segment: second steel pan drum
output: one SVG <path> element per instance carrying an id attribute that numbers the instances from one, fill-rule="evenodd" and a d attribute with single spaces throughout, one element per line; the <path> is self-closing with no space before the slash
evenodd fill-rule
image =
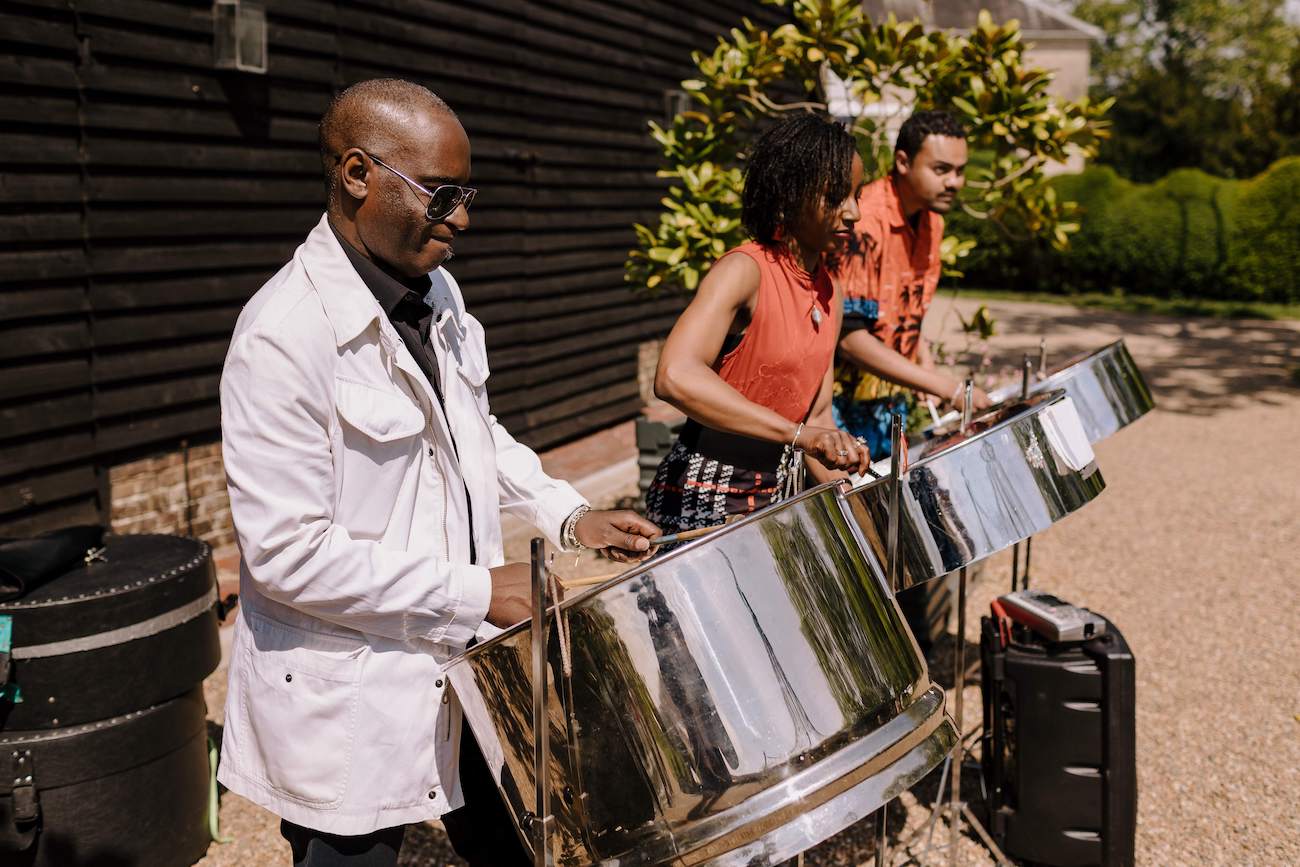
<path id="1" fill-rule="evenodd" d="M 1105 488 L 1087 433 L 1071 399 L 1058 389 L 1002 405 L 974 418 L 966 432 L 948 431 L 910 447 L 908 469 L 902 474 L 899 590 L 941 576 L 982 559 L 1042 531 L 1095 498 Z M 885 558 L 891 482 L 885 477 L 856 486 L 846 500 L 857 523 L 882 562 Z"/>
<path id="2" fill-rule="evenodd" d="M 1090 441 L 1096 443 L 1136 420 L 1154 408 L 1154 400 L 1140 371 L 1127 349 L 1124 341 L 1120 339 L 1100 349 L 1075 357 L 1032 386 L 1031 393 L 1060 389 L 1064 389 L 1074 402 Z M 1019 392 L 1017 388 L 993 398 L 1004 400 Z"/>
<path id="3" fill-rule="evenodd" d="M 780 862 L 822 841 L 897 796 L 941 761 L 957 736 L 944 710 L 943 691 L 929 682 L 925 664 L 884 582 L 883 573 L 845 509 L 842 488 L 828 484 L 761 511 L 565 601 L 548 620 L 549 760 L 547 765 L 554 819 L 549 848 L 560 865 L 768 865 Z M 521 624 L 451 661 L 445 669 L 527 847 L 533 801 L 531 644 L 528 624 Z"/>
<path id="4" fill-rule="evenodd" d="M 1102 347 L 1075 357 L 1055 369 L 1044 378 L 1031 383 L 1030 394 L 1061 389 L 1073 400 L 1090 442 L 1095 443 L 1105 439 L 1149 412 L 1156 404 L 1141 372 L 1128 351 L 1125 342 L 1121 339 Z M 995 405 L 1016 399 L 1022 392 L 1020 384 L 1014 383 L 996 389 L 988 395 Z M 958 419 L 957 413 L 948 413 L 934 429 L 941 431 L 951 429 Z"/>

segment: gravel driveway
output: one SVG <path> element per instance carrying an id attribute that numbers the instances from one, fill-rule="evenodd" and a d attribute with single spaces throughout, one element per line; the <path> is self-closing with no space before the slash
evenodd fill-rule
<path id="1" fill-rule="evenodd" d="M 1136 656 L 1139 795 L 1138 863 L 1145 865 L 1300 865 L 1300 576 L 1295 557 L 1300 541 L 1300 399 L 1300 322 L 1184 320 L 1103 312 L 1052 305 L 998 302 L 988 304 L 1000 331 L 991 343 L 997 366 L 1015 367 L 1024 351 L 1036 352 L 1040 333 L 1048 338 L 1050 362 L 1123 336 L 1154 391 L 1159 409 L 1096 448 L 1108 488 L 1099 499 L 1034 541 L 1032 584 L 1105 614 L 1122 630 Z M 220 805 L 223 830 L 234 842 L 210 848 L 203 866 L 289 863 L 271 815 L 228 793 Z M 977 658 L 978 617 L 1009 582 L 1009 557 L 1002 555 L 989 560 L 971 594 L 967 658 Z M 809 866 L 869 863 L 869 829 L 858 825 L 807 854 Z M 410 832 L 402 863 L 412 865 L 456 864 L 435 824 Z M 896 836 L 928 815 L 917 796 L 934 790 L 932 778 L 904 796 L 890 828 Z M 928 323 L 952 350 L 963 345 L 949 301 L 939 300 Z M 219 671 L 207 684 L 214 721 L 219 721 L 225 679 Z M 966 691 L 967 729 L 978 720 L 978 688 Z M 973 841 L 965 841 L 966 864 L 992 864 Z M 952 645 L 938 647 L 935 680 L 951 682 L 942 661 Z M 957 308 L 968 316 L 977 303 L 962 300 Z M 933 854 L 926 863 L 947 863 Z"/>

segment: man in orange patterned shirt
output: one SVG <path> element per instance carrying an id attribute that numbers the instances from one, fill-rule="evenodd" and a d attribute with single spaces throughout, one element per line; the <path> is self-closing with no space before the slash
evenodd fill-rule
<path id="1" fill-rule="evenodd" d="M 935 292 L 941 272 L 940 250 L 945 214 L 954 207 L 963 184 L 968 151 L 963 128 L 946 112 L 930 111 L 916 113 L 901 126 L 896 143 L 892 173 L 864 187 L 859 196 L 860 218 L 835 267 L 834 278 L 843 291 L 844 309 L 833 403 L 837 425 L 865 440 L 874 459 L 890 454 L 890 415 L 908 413 L 908 392 L 927 393 L 955 403 L 961 401 L 961 382 L 935 369 L 927 343 L 922 338 L 922 323 Z M 976 390 L 975 408 L 988 406 L 988 396 Z"/>

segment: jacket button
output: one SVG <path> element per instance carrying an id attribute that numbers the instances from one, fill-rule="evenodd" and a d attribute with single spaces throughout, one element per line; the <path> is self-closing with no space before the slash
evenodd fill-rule
<path id="1" fill-rule="evenodd" d="M 436 789 L 431 789 L 428 793 L 428 798 L 432 800 L 436 798 Z"/>
<path id="2" fill-rule="evenodd" d="M 434 684 L 436 688 L 443 688 L 443 679 L 439 678 L 436 679 Z"/>
<path id="3" fill-rule="evenodd" d="M 434 455 L 434 450 L 432 446 L 428 446 L 427 453 L 429 457 L 433 457 Z"/>
<path id="4" fill-rule="evenodd" d="M 285 681 L 288 682 L 292 682 L 292 674 L 286 674 L 285 677 Z"/>

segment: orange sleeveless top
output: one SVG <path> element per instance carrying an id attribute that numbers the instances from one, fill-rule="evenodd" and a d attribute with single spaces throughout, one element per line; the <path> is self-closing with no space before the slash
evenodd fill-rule
<path id="1" fill-rule="evenodd" d="M 766 407 L 796 423 L 805 420 L 832 360 L 839 332 L 839 318 L 831 313 L 834 286 L 824 266 L 809 274 L 784 247 L 769 247 L 750 241 L 724 255 L 748 255 L 760 268 L 760 282 L 751 321 L 739 343 L 716 362 L 714 368 L 721 378 L 750 401 Z"/>

